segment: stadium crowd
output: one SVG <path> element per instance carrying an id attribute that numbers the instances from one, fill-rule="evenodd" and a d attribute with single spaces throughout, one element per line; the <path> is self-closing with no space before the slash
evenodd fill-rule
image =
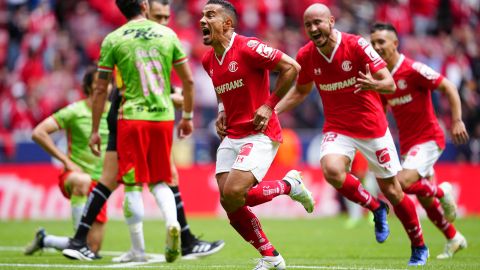
<path id="1" fill-rule="evenodd" d="M 94 0 L 72 1 L 50 0 L 8 0 L 0 2 L 0 141 L 7 156 L 15 154 L 15 142 L 29 139 L 34 126 L 60 108 L 82 97 L 81 80 L 85 67 L 99 58 L 100 44 L 105 35 L 125 22 L 113 0 Z M 458 87 L 462 101 L 463 117 L 471 138 L 467 145 L 459 147 L 458 160 L 480 163 L 480 37 L 474 33 L 480 33 L 480 0 L 379 0 L 375 1 L 359 0 L 299 0 L 294 3 L 284 0 L 231 0 L 241 15 L 237 32 L 247 36 L 256 36 L 293 57 L 307 38 L 302 29 L 302 15 L 306 7 L 315 2 L 321 2 L 330 7 L 337 20 L 336 29 L 368 37 L 370 25 L 375 21 L 389 21 L 398 29 L 402 51 L 408 56 L 426 64 L 443 74 Z M 209 78 L 201 66 L 201 57 L 208 47 L 199 44 L 201 33 L 197 26 L 205 0 L 173 0 L 173 15 L 170 26 L 177 32 L 189 57 L 196 84 L 195 125 L 200 128 L 205 127 L 216 117 L 217 103 Z M 294 129 L 320 129 L 323 124 L 322 109 L 317 97 L 318 93 L 314 90 L 306 102 L 292 112 L 282 115 L 281 120 L 284 127 Z M 450 114 L 448 102 L 439 92 L 435 92 L 434 99 L 435 110 L 441 123 L 445 128 L 450 126 Z M 396 134 L 395 125 L 391 125 L 392 134 Z"/>

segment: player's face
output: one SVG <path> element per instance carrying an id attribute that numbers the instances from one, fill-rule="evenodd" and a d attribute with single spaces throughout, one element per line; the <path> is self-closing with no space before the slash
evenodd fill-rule
<path id="1" fill-rule="evenodd" d="M 167 25 L 169 23 L 170 13 L 170 9 L 169 5 L 163 5 L 160 3 L 156 2 L 152 2 L 150 6 L 150 14 L 149 19 L 163 25 Z"/>
<path id="2" fill-rule="evenodd" d="M 333 26 L 334 24 L 334 20 L 333 16 L 329 16 L 325 14 L 317 12 L 308 12 L 310 13 L 305 13 L 304 18 L 304 27 L 307 34 L 317 47 L 321 48 L 327 45 L 329 38 L 332 33 Z"/>
<path id="3" fill-rule="evenodd" d="M 372 46 L 375 50 L 384 60 L 388 62 L 395 53 L 398 45 L 398 41 L 394 33 L 390 31 L 384 30 L 378 30 L 373 32 L 370 37 Z"/>
<path id="4" fill-rule="evenodd" d="M 220 40 L 223 35 L 223 28 L 225 21 L 225 17 L 222 10 L 223 8 L 222 6 L 215 4 L 210 4 L 205 6 L 202 12 L 202 17 L 200 21 L 200 28 L 202 32 L 203 36 L 203 43 L 206 45 L 211 45 L 216 41 Z"/>

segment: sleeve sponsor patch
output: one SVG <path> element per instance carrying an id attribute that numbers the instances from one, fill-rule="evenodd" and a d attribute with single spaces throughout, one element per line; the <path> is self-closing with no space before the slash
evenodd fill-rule
<path id="1" fill-rule="evenodd" d="M 428 66 L 419 62 L 416 62 L 412 64 L 412 68 L 415 70 L 422 76 L 428 80 L 434 81 L 438 79 L 440 76 L 440 74 Z"/>
<path id="2" fill-rule="evenodd" d="M 257 47 L 255 51 L 262 56 L 268 59 L 272 59 L 275 57 L 277 50 L 272 48 L 272 47 L 267 46 L 266 44 L 260 43 Z"/>
<path id="3" fill-rule="evenodd" d="M 372 62 L 373 62 L 374 66 L 376 66 L 382 62 L 383 61 L 379 54 L 376 52 L 370 44 L 367 45 L 367 46 L 363 48 L 364 51 Z"/>

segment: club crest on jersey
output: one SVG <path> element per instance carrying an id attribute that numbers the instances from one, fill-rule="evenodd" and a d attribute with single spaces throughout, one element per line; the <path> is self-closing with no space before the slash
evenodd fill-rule
<path id="1" fill-rule="evenodd" d="M 378 150 L 375 152 L 377 159 L 380 164 L 384 164 L 390 161 L 391 159 L 387 148 L 383 148 L 383 149 Z"/>
<path id="2" fill-rule="evenodd" d="M 228 70 L 231 72 L 236 72 L 238 69 L 238 63 L 236 61 L 232 61 L 229 63 Z"/>
<path id="3" fill-rule="evenodd" d="M 405 80 L 402 79 L 397 81 L 397 85 L 400 90 L 405 90 L 407 88 L 407 84 Z"/>
<path id="4" fill-rule="evenodd" d="M 318 75 L 316 76 L 321 75 L 321 69 L 319 68 L 314 68 L 314 75 Z"/>
<path id="5" fill-rule="evenodd" d="M 343 69 L 346 73 L 347 72 L 352 70 L 352 62 L 348 60 L 344 60 L 346 61 L 343 61 L 342 66 L 342 71 Z"/>

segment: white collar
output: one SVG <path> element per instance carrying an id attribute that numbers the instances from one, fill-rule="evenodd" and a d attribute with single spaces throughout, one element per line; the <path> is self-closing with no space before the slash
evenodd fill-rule
<path id="1" fill-rule="evenodd" d="M 334 57 L 336 52 L 340 45 L 342 38 L 341 32 L 335 29 L 333 30 L 337 32 L 337 39 L 336 44 L 333 51 L 332 52 L 330 56 L 330 58 L 327 58 L 321 51 L 318 47 L 316 47 L 317 51 L 321 54 L 328 63 L 331 63 Z"/>
<path id="2" fill-rule="evenodd" d="M 222 56 L 221 60 L 220 61 L 215 53 L 214 52 L 215 57 L 219 63 L 219 65 L 222 65 L 227 52 L 228 52 L 231 47 L 232 47 L 234 40 L 236 36 L 236 35 L 235 31 L 232 35 L 230 42 L 228 46 L 225 50 Z"/>
<path id="3" fill-rule="evenodd" d="M 391 72 L 392 77 L 398 70 L 403 62 L 405 58 L 406 57 L 402 54 L 401 54 L 397 62 L 393 68 Z"/>

